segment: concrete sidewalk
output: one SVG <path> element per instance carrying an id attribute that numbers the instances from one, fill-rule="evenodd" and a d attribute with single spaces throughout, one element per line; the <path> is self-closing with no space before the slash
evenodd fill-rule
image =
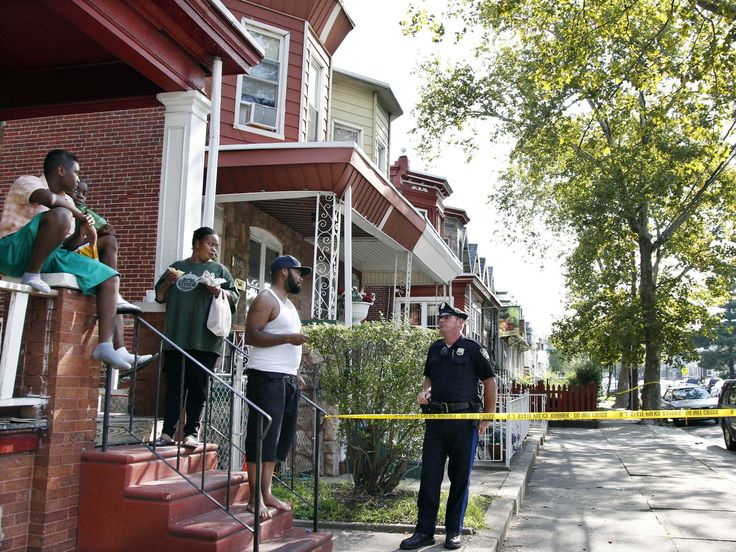
<path id="1" fill-rule="evenodd" d="M 508 552 L 628 552 L 645 550 L 649 552 L 732 552 L 736 546 L 736 455 L 709 440 L 676 428 L 629 420 L 625 421 L 602 421 L 599 429 L 552 428 L 534 466 L 521 513 L 513 519 L 502 549 Z"/>
<path id="2" fill-rule="evenodd" d="M 498 551 L 511 521 L 513 516 L 517 513 L 538 452 L 544 438 L 539 432 L 534 432 L 526 439 L 524 448 L 512 461 L 511 470 L 474 468 L 471 478 L 470 494 L 481 494 L 495 497 L 486 514 L 487 529 L 463 536 L 463 552 L 491 552 Z M 363 524 L 325 523 L 320 524 L 321 530 L 333 532 L 333 551 L 338 552 L 370 552 L 399 550 L 399 542 L 413 533 L 414 526 L 397 525 L 370 526 Z M 444 533 L 438 528 L 435 545 L 419 549 L 423 551 L 433 551 L 444 550 Z M 446 476 L 442 489 L 450 488 Z M 418 490 L 418 481 L 409 484 Z"/>

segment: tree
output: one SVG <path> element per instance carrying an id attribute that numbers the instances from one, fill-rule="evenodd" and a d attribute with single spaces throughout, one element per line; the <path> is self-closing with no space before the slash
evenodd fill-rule
<path id="1" fill-rule="evenodd" d="M 385 322 L 366 322 L 350 327 L 326 324 L 307 327 L 306 332 L 309 337 L 309 347 L 325 358 L 317 367 L 319 383 L 326 402 L 335 406 L 340 414 L 372 414 L 411 413 L 419 410 L 415 400 L 423 378 L 423 368 L 429 346 L 439 336 L 438 332 L 403 324 L 398 325 Z M 417 420 L 373 419 L 346 419 L 340 421 L 340 431 L 346 445 L 348 461 L 357 494 L 380 496 L 393 490 L 405 474 L 409 463 L 420 457 L 423 431 L 423 424 Z"/>
<path id="2" fill-rule="evenodd" d="M 540 222 L 557 236 L 573 240 L 576 249 L 567 266 L 585 258 L 588 264 L 575 271 L 596 288 L 571 300 L 605 311 L 605 299 L 613 294 L 628 297 L 631 315 L 640 320 L 635 338 L 626 340 L 634 358 L 640 345 L 644 352 L 644 408 L 658 408 L 660 358 L 693 351 L 692 336 L 709 318 L 706 307 L 724 301 L 734 273 L 731 266 L 736 255 L 736 187 L 730 165 L 735 152 L 736 98 L 732 84 L 736 78 L 736 34 L 731 20 L 699 6 L 696 0 L 452 0 L 441 18 L 416 8 L 406 24 L 407 33 L 429 28 L 437 41 L 475 41 L 472 57 L 446 64 L 436 57 L 420 67 L 426 79 L 417 108 L 417 131 L 426 156 L 446 140 L 472 147 L 480 121 L 495 120 L 495 131 L 513 137 L 515 144 L 499 190 L 491 198 L 503 217 L 514 217 L 531 242 L 541 240 Z M 610 312 L 612 336 L 624 336 L 619 312 Z M 636 291 L 631 291 L 633 265 Z"/>
<path id="3" fill-rule="evenodd" d="M 728 378 L 736 378 L 736 300 L 732 299 L 725 304 L 718 324 L 715 328 L 712 336 L 703 337 L 698 343 L 704 349 L 701 353 L 701 366 L 706 369 L 712 369 L 724 372 L 728 370 Z"/>

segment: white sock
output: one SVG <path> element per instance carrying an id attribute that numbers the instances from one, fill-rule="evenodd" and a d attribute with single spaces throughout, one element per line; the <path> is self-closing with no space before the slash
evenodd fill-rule
<path id="1" fill-rule="evenodd" d="M 95 349 L 92 356 L 97 360 L 109 364 L 111 367 L 125 370 L 130 369 L 130 364 L 120 357 L 116 352 L 110 340 L 105 342 L 100 342 Z"/>
<path id="2" fill-rule="evenodd" d="M 52 290 L 49 285 L 41 279 L 40 273 L 35 273 L 25 272 L 20 280 L 22 284 L 30 285 L 34 289 L 40 292 L 48 293 Z"/>

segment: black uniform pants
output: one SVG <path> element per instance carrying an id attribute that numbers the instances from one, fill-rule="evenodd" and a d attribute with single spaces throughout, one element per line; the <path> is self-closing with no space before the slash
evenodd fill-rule
<path id="1" fill-rule="evenodd" d="M 446 509 L 445 525 L 447 532 L 460 532 L 467 504 L 469 481 L 478 440 L 477 422 L 470 420 L 426 420 L 424 434 L 420 489 L 418 497 L 418 522 L 415 531 L 434 536 L 439 506 L 441 485 L 444 474 L 445 461 L 449 457 L 447 473 L 451 484 Z"/>

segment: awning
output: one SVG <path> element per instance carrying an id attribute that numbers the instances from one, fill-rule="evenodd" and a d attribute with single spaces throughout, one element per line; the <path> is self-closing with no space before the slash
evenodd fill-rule
<path id="1" fill-rule="evenodd" d="M 328 143 L 305 143 L 226 145 L 220 147 L 217 192 L 220 201 L 226 197 L 226 201 L 251 200 L 254 194 L 262 193 L 285 200 L 299 195 L 320 192 L 334 193 L 342 198 L 348 185 L 352 186 L 352 207 L 357 216 L 354 222 L 363 231 L 354 235 L 354 246 L 370 249 L 370 236 L 379 239 L 389 251 L 412 251 L 419 266 L 436 281 L 446 283 L 462 272 L 461 264 L 434 229 L 376 168 L 361 149 L 351 142 L 332 142 Z M 299 219 L 292 202 L 284 202 L 283 209 L 292 209 L 293 221 Z M 383 256 L 381 264 L 393 266 L 395 255 Z"/>
<path id="2" fill-rule="evenodd" d="M 156 97 L 157 93 L 204 89 L 205 80 L 211 73 L 213 55 L 222 58 L 224 75 L 246 73 L 263 58 L 261 50 L 245 33 L 221 2 L 213 0 L 158 0 L 154 3 L 134 0 L 3 0 L 0 22 L 0 120 L 155 106 L 161 106 Z"/>

